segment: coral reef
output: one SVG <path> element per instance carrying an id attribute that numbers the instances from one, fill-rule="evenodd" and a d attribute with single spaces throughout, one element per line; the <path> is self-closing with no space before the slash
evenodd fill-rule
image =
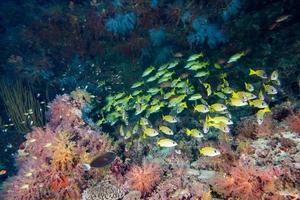
<path id="1" fill-rule="evenodd" d="M 118 34 L 125 35 L 127 34 L 134 28 L 136 24 L 137 18 L 136 14 L 132 12 L 128 13 L 122 14 L 118 14 L 112 18 L 108 19 L 105 24 L 105 26 L 109 32 L 117 33 Z"/>
<path id="2" fill-rule="evenodd" d="M 50 105 L 50 115 L 49 123 L 43 128 L 36 128 L 26 136 L 26 141 L 21 145 L 17 159 L 20 170 L 16 176 L 9 179 L 5 186 L 5 197 L 7 200 L 14 199 L 57 199 L 55 200 L 64 199 L 81 199 L 81 193 L 86 186 L 89 179 L 101 179 L 103 171 L 97 169 L 93 169 L 86 171 L 84 167 L 84 163 L 88 163 L 96 156 L 112 149 L 109 139 L 101 133 L 95 131 L 85 124 L 78 113 L 82 107 L 83 101 L 76 100 L 67 95 L 63 95 L 56 98 Z"/>

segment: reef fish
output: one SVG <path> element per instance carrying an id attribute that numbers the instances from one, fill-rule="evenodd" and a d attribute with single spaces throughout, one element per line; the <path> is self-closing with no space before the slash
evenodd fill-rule
<path id="1" fill-rule="evenodd" d="M 117 155 L 113 152 L 107 152 L 105 153 L 100 155 L 96 157 L 92 160 L 90 164 L 85 164 L 85 166 L 86 166 L 90 165 L 88 166 L 95 168 L 101 168 L 106 166 L 110 164 L 115 160 L 116 156 Z"/>
<path id="2" fill-rule="evenodd" d="M 220 151 L 217 149 L 216 148 L 207 146 L 208 147 L 205 147 L 199 148 L 199 152 L 200 154 L 205 156 L 212 157 L 220 155 Z"/>
<path id="3" fill-rule="evenodd" d="M 157 142 L 158 145 L 162 147 L 173 147 L 177 146 L 177 142 L 176 142 L 173 140 L 166 138 L 162 138 L 164 139 L 159 139 Z"/>

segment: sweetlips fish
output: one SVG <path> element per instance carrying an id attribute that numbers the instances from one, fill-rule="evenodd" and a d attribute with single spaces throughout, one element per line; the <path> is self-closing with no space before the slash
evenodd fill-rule
<path id="1" fill-rule="evenodd" d="M 166 126 L 160 125 L 159 128 L 160 131 L 167 135 L 174 135 L 173 131 L 168 127 Z"/>
<path id="2" fill-rule="evenodd" d="M 171 115 L 163 115 L 162 118 L 164 121 L 171 123 L 176 123 L 177 121 L 176 117 L 175 117 Z"/>

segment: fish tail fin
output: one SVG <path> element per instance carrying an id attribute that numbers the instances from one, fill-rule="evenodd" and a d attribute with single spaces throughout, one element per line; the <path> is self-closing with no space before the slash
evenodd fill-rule
<path id="1" fill-rule="evenodd" d="M 255 75 L 256 74 L 254 70 L 250 68 L 249 75 Z"/>

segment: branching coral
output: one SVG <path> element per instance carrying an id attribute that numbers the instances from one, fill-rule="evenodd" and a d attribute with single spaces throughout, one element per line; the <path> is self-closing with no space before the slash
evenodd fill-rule
<path id="1" fill-rule="evenodd" d="M 231 0 L 231 1 L 223 11 L 222 16 L 224 21 L 225 21 L 229 20 L 232 16 L 237 14 L 241 7 L 241 0 Z"/>
<path id="2" fill-rule="evenodd" d="M 141 167 L 136 165 L 132 167 L 130 171 L 126 174 L 127 180 L 130 188 L 134 190 L 138 190 L 144 193 L 151 192 L 151 191 L 160 180 L 162 171 L 161 170 L 160 165 L 154 162 L 144 162 L 142 166 Z"/>
<path id="3" fill-rule="evenodd" d="M 275 191 L 275 187 L 274 184 L 276 179 L 274 177 L 272 171 L 261 170 L 253 166 L 247 166 L 240 164 L 236 166 L 231 168 L 228 175 L 224 176 L 217 177 L 212 180 L 212 184 L 215 191 L 222 194 L 226 197 L 232 197 L 239 198 L 245 200 L 249 200 L 260 199 L 265 194 L 271 192 L 271 193 Z"/>

